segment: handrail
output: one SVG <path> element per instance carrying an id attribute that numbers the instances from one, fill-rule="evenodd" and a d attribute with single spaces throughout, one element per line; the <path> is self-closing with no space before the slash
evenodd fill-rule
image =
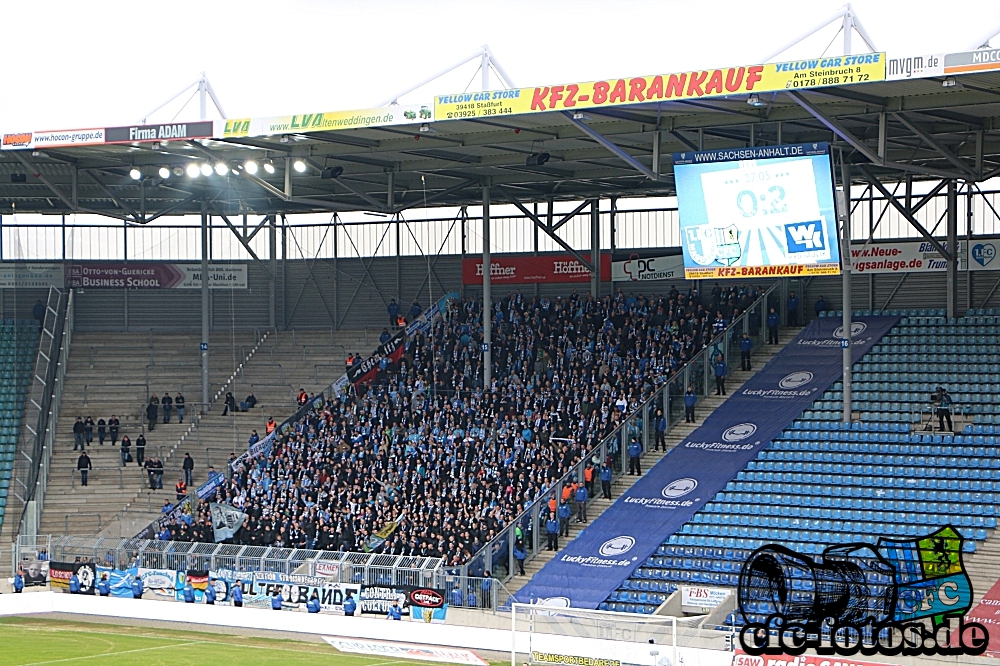
<path id="1" fill-rule="evenodd" d="M 623 434 L 628 434 L 626 429 L 638 426 L 636 420 L 641 416 L 644 426 L 649 415 L 649 409 L 658 399 L 664 406 L 664 415 L 667 419 L 668 429 L 677 421 L 671 422 L 668 401 L 671 395 L 668 390 L 680 377 L 685 387 L 691 385 L 692 370 L 697 371 L 697 364 L 712 355 L 720 353 L 728 360 L 732 333 L 738 330 L 749 332 L 749 315 L 762 305 L 766 308 L 769 296 L 780 286 L 776 281 L 721 333 L 710 340 L 707 345 L 683 366 L 673 373 L 664 377 L 658 388 L 638 406 L 630 411 L 620 425 L 585 454 L 579 463 L 569 470 L 536 499 L 504 528 L 501 533 L 484 546 L 459 568 L 463 576 L 468 574 L 470 565 L 483 558 L 483 572 L 493 576 L 493 556 L 506 543 L 507 574 L 501 581 L 506 582 L 514 575 L 513 558 L 514 532 L 523 525 L 529 525 L 533 536 L 531 544 L 525 544 L 529 552 L 526 562 L 535 558 L 541 550 L 539 523 L 540 508 L 550 496 L 559 496 L 564 485 L 573 479 L 582 478 L 586 464 L 597 452 L 599 460 L 605 460 L 609 450 L 616 456 L 613 460 L 613 482 L 625 474 L 623 453 L 625 448 Z M 709 391 L 708 375 L 709 363 L 704 363 L 705 374 L 703 388 L 706 395 Z M 644 442 L 648 437 L 650 428 L 642 427 Z M 762 334 L 766 318 L 761 311 L 760 316 Z M 648 441 L 643 447 L 643 456 L 649 450 Z M 594 496 L 589 502 L 598 499 Z"/>

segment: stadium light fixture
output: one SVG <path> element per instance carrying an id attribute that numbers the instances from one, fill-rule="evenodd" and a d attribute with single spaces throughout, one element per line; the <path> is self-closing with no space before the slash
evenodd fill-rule
<path id="1" fill-rule="evenodd" d="M 946 77 L 942 82 L 942 87 L 947 88 L 962 88 L 963 86 L 959 83 L 955 77 Z"/>
<path id="2" fill-rule="evenodd" d="M 257 173 L 258 167 L 255 161 L 251 160 L 247 160 L 243 166 L 244 170 L 249 174 L 253 175 Z"/>
<path id="3" fill-rule="evenodd" d="M 306 163 L 302 160 L 299 159 L 294 162 L 293 166 L 296 171 L 303 174 L 306 170 Z"/>
<path id="4" fill-rule="evenodd" d="M 229 174 L 229 168 L 224 162 L 220 162 L 215 165 L 215 171 L 218 175 L 223 176 Z"/>
<path id="5" fill-rule="evenodd" d="M 158 175 L 163 179 L 167 179 L 170 177 L 171 173 L 170 169 L 166 167 L 160 167 L 158 171 Z"/>
<path id="6" fill-rule="evenodd" d="M 201 171 L 200 166 L 196 163 L 192 162 L 187 166 L 186 171 L 187 175 L 192 178 L 196 178 L 200 175 Z"/>
<path id="7" fill-rule="evenodd" d="M 133 166 L 130 170 L 129 174 L 132 179 L 137 181 L 142 178 L 142 174 L 140 170 Z"/>
<path id="8" fill-rule="evenodd" d="M 207 177 L 211 175 L 213 170 L 211 166 L 207 163 L 201 163 L 200 168 L 201 174 Z"/>
<path id="9" fill-rule="evenodd" d="M 321 175 L 321 179 L 336 179 L 342 174 L 344 170 L 342 166 L 335 166 L 333 167 L 327 167 L 322 170 Z"/>
<path id="10" fill-rule="evenodd" d="M 762 101 L 758 94 L 754 93 L 749 96 L 747 100 L 747 104 L 753 107 L 758 108 L 766 106 L 766 103 Z"/>
<path id="11" fill-rule="evenodd" d="M 179 177 L 183 175 L 184 174 L 184 170 L 183 168 L 179 166 L 175 166 L 172 171 L 174 176 Z"/>
<path id="12" fill-rule="evenodd" d="M 546 152 L 534 153 L 528 156 L 525 161 L 526 166 L 541 166 L 548 162 L 550 158 L 550 154 Z"/>
<path id="13" fill-rule="evenodd" d="M 573 120 L 587 121 L 591 120 L 591 117 L 585 113 L 580 111 L 575 111 L 572 115 Z"/>
<path id="14" fill-rule="evenodd" d="M 269 174 L 275 174 L 275 168 L 272 161 L 268 158 L 264 163 L 263 167 L 265 171 Z"/>

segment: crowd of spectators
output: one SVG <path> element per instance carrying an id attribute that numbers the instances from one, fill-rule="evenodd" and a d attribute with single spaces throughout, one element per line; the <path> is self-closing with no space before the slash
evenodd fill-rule
<path id="1" fill-rule="evenodd" d="M 717 287 L 705 299 L 695 290 L 653 296 L 617 294 L 596 300 L 574 293 L 566 298 L 528 298 L 517 292 L 496 301 L 493 311 L 493 381 L 484 388 L 482 360 L 482 301 L 469 298 L 454 303 L 428 334 L 409 339 L 400 362 L 382 362 L 374 380 L 327 399 L 276 440 L 269 454 L 237 468 L 211 499 L 241 508 L 249 517 L 233 540 L 243 544 L 340 550 L 370 549 L 396 554 L 443 557 L 449 565 L 462 564 L 547 491 L 573 465 L 622 422 L 673 371 L 683 366 L 759 296 L 762 290 L 749 285 Z M 173 539 L 210 539 L 210 521 L 205 510 L 165 528 Z"/>

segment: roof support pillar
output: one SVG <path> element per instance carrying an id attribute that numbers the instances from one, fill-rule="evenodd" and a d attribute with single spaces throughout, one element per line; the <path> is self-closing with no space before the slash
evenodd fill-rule
<path id="1" fill-rule="evenodd" d="M 949 179 L 947 187 L 947 248 L 951 255 L 948 259 L 947 270 L 947 316 L 951 319 L 957 317 L 957 277 L 959 255 L 957 251 L 957 232 L 958 210 L 957 181 Z"/>
<path id="2" fill-rule="evenodd" d="M 483 283 L 483 344 L 482 348 L 483 358 L 483 386 L 484 392 L 489 390 L 492 382 L 492 376 L 491 315 L 492 311 L 491 300 L 491 266 L 490 191 L 490 187 L 487 183 L 482 189 L 483 253 L 482 261 Z"/>
<path id="3" fill-rule="evenodd" d="M 592 199 L 590 203 L 591 241 L 591 295 L 595 300 L 600 298 L 600 282 L 601 278 L 600 271 L 600 229 L 599 222 L 600 218 L 599 207 L 599 199 Z"/>
<path id="4" fill-rule="evenodd" d="M 203 198 L 201 208 L 201 303 L 202 307 L 201 326 L 201 342 L 200 346 L 201 358 L 201 373 L 202 387 L 201 414 L 208 414 L 210 394 L 209 373 L 209 331 L 210 311 L 209 288 L 209 226 L 208 201 Z"/>

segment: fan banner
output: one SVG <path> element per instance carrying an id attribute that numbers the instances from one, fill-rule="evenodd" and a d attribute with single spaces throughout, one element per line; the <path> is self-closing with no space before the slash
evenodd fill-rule
<path id="1" fill-rule="evenodd" d="M 760 452 L 842 375 L 842 354 L 843 328 L 835 318 L 817 318 L 726 401 L 724 409 L 718 409 L 654 466 L 593 523 L 544 566 L 516 596 L 521 604 L 557 599 L 565 606 L 595 609 L 671 535 L 678 531 L 698 510 L 726 486 Z M 898 316 L 859 318 L 851 327 L 853 358 L 856 363 L 900 320 Z"/>

